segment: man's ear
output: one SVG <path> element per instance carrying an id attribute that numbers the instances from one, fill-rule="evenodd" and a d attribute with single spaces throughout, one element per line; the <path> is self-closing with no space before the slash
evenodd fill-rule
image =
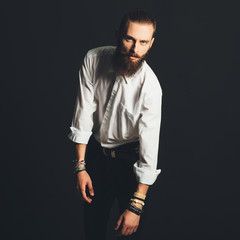
<path id="1" fill-rule="evenodd" d="M 150 48 L 151 48 L 153 43 L 155 39 L 156 38 L 152 38 L 151 42 L 150 43 Z"/>

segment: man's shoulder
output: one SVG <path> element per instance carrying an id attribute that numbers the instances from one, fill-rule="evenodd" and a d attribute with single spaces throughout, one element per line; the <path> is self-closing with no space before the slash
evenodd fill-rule
<path id="1" fill-rule="evenodd" d="M 144 80 L 146 80 L 145 83 L 152 86 L 154 85 L 157 86 L 155 85 L 159 86 L 160 84 L 158 78 L 152 69 L 147 63 L 145 60 L 144 64 L 143 69 Z"/>
<path id="2" fill-rule="evenodd" d="M 158 78 L 157 77 L 152 69 L 148 64 L 146 61 L 144 61 L 143 66 L 144 75 L 145 74 L 151 76 L 154 78 Z"/>
<path id="3" fill-rule="evenodd" d="M 159 97 L 162 93 L 162 91 L 159 80 L 158 79 L 154 72 L 151 68 L 147 63 L 146 60 L 143 65 L 140 77 L 142 92 L 147 96 L 159 95 Z"/>
<path id="4" fill-rule="evenodd" d="M 112 46 L 101 46 L 103 47 L 98 47 L 90 50 L 87 52 L 86 57 L 93 57 L 112 55 L 115 51 L 116 47 Z"/>

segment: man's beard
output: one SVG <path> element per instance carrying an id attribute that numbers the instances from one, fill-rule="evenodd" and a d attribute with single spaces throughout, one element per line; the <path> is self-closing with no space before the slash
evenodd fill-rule
<path id="1" fill-rule="evenodd" d="M 123 53 L 124 51 L 125 50 L 121 51 L 122 47 L 119 45 L 118 45 L 114 56 L 113 63 L 114 71 L 115 71 L 117 75 L 122 75 L 128 77 L 132 76 L 133 75 L 141 68 L 142 64 L 146 58 L 148 52 L 144 55 L 140 57 L 140 56 L 135 53 Z M 138 58 L 134 61 L 133 61 L 128 57 L 131 56 Z"/>

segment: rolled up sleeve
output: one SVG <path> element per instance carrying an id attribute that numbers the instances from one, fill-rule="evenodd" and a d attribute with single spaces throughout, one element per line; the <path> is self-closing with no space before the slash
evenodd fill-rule
<path id="1" fill-rule="evenodd" d="M 94 92 L 92 72 L 92 62 L 91 58 L 87 54 L 84 60 L 81 68 L 79 72 L 79 87 L 77 96 L 76 101 L 74 113 L 71 126 L 70 128 L 71 130 L 70 134 L 68 135 L 69 139 L 73 141 L 73 142 L 87 144 L 92 133 L 93 123 L 93 114 L 96 109 L 96 104 L 94 100 Z"/>
<path id="2" fill-rule="evenodd" d="M 142 110 L 138 125 L 139 131 L 139 144 L 140 142 L 139 160 L 134 164 L 133 168 L 138 182 L 149 185 L 152 185 L 156 180 L 161 171 L 160 169 L 157 169 L 158 156 L 159 140 L 160 129 L 161 117 L 161 108 L 162 92 L 159 84 L 155 84 L 153 90 L 149 92 L 149 88 L 147 92 L 142 104 Z"/>

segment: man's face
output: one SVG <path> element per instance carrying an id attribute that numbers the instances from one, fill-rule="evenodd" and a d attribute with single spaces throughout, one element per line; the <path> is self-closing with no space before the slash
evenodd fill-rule
<path id="1" fill-rule="evenodd" d="M 154 29 L 152 24 L 135 22 L 129 21 L 128 28 L 127 26 L 126 32 L 123 36 L 119 36 L 118 40 L 118 44 L 117 53 L 115 60 L 115 69 L 117 73 L 126 76 L 130 76 L 137 72 L 137 70 L 141 67 L 142 63 L 151 47 L 154 40 L 153 35 Z"/>
<path id="2" fill-rule="evenodd" d="M 150 49 L 154 40 L 153 35 L 153 33 L 154 29 L 152 24 L 144 23 L 132 22 L 130 21 L 127 29 L 126 32 L 125 36 L 123 36 L 122 41 L 121 53 L 127 55 L 130 61 L 135 62 L 137 62 L 141 60 L 147 53 Z"/>

